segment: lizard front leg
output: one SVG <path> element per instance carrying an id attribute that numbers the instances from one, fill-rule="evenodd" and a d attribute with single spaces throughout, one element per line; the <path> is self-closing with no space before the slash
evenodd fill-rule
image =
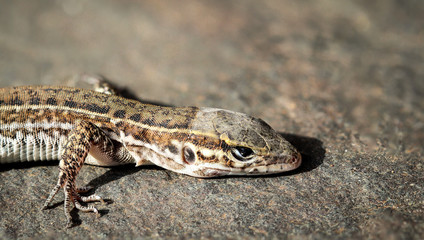
<path id="1" fill-rule="evenodd" d="M 72 207 L 72 202 L 77 209 L 87 212 L 93 212 L 98 214 L 98 210 L 92 206 L 84 206 L 79 203 L 82 202 L 103 201 L 100 196 L 94 195 L 86 197 L 80 196 L 79 192 L 83 192 L 89 190 L 86 188 L 77 188 L 75 184 L 76 177 L 78 174 L 89 152 L 95 148 L 96 152 L 100 152 L 102 157 L 107 159 L 99 159 L 99 165 L 114 165 L 129 162 L 132 158 L 122 145 L 122 144 L 113 141 L 98 127 L 92 123 L 84 121 L 80 121 L 70 133 L 68 139 L 63 145 L 63 151 L 59 166 L 60 171 L 57 184 L 52 190 L 42 209 L 46 209 L 58 191 L 62 188 L 64 188 L 65 197 L 64 206 L 65 213 L 67 217 L 67 227 L 72 227 L 72 218 L 70 214 Z"/>

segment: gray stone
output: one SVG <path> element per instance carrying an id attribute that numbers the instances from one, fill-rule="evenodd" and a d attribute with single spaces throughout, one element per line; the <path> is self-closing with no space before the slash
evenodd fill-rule
<path id="1" fill-rule="evenodd" d="M 100 219 L 89 213 L 73 212 L 78 224 L 70 229 L 64 229 L 66 220 L 63 210 L 63 194 L 58 194 L 49 210 L 40 211 L 42 204 L 56 181 L 58 170 L 55 164 L 0 165 L 0 238 L 220 238 L 303 238 L 326 239 L 331 238 L 418 239 L 424 235 L 423 147 L 424 135 L 424 17 L 424 1 L 338 1 L 330 0 L 308 1 L 193 1 L 123 1 L 75 0 L 47 1 L 1 0 L 0 7 L 0 86 L 49 84 L 54 85 L 71 84 L 70 77 L 83 72 L 103 75 L 122 87 L 127 87 L 139 98 L 166 104 L 218 107 L 247 113 L 263 119 L 280 132 L 302 152 L 304 162 L 300 169 L 289 173 L 267 177 L 198 179 L 157 168 L 128 166 L 115 168 L 84 166 L 77 181 L 82 185 L 89 184 L 95 186 L 95 193 L 112 200 L 107 206 L 97 205 L 103 211 Z"/>

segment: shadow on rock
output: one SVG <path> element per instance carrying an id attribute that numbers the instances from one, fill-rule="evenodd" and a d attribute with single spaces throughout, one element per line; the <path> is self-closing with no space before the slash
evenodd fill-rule
<path id="1" fill-rule="evenodd" d="M 10 163 L 4 163 L 0 164 L 0 172 L 3 172 L 8 171 L 12 169 L 25 169 L 34 167 L 47 166 L 57 166 L 59 162 L 58 160 L 52 160 L 50 161 L 33 161 L 27 162 L 25 161 L 21 162 L 21 161 Z"/>
<path id="2" fill-rule="evenodd" d="M 302 157 L 302 163 L 300 167 L 292 172 L 293 174 L 310 171 L 316 168 L 323 163 L 326 151 L 323 147 L 323 142 L 315 138 L 307 137 L 293 134 L 283 133 L 279 133 L 288 141 L 301 153 Z"/>
<path id="3" fill-rule="evenodd" d="M 121 178 L 135 173 L 143 169 L 144 168 L 137 168 L 133 166 L 135 165 L 129 164 L 125 165 L 117 166 L 111 168 L 105 173 L 91 180 L 87 185 L 88 186 L 92 186 L 95 188 L 108 184 L 110 182 L 117 180 Z"/>

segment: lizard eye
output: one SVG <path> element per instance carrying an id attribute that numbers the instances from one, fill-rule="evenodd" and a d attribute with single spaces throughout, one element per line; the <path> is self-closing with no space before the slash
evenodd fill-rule
<path id="1" fill-rule="evenodd" d="M 252 158 L 254 153 L 252 149 L 245 147 L 237 146 L 239 147 L 236 147 L 232 148 L 231 152 L 233 156 L 237 159 L 241 161 L 246 161 L 251 159 Z"/>

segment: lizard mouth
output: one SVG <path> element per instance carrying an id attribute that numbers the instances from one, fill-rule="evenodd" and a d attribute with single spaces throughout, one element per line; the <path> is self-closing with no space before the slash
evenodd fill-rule
<path id="1" fill-rule="evenodd" d="M 267 165 L 259 166 L 255 166 L 249 167 L 245 169 L 241 172 L 239 174 L 247 173 L 250 175 L 271 174 L 279 173 L 293 170 L 297 168 L 301 165 L 302 159 L 301 154 L 297 152 L 293 155 L 280 157 L 286 159 L 283 163 L 275 163 Z"/>
<path id="2" fill-rule="evenodd" d="M 200 170 L 200 169 L 191 173 L 185 173 L 187 174 L 195 177 L 206 178 L 211 178 L 216 177 L 229 175 L 231 174 L 231 170 L 226 169 L 212 168 L 205 168 Z"/>
<path id="3" fill-rule="evenodd" d="M 230 175 L 261 175 L 272 174 L 290 171 L 298 168 L 301 164 L 302 158 L 300 153 L 296 152 L 295 154 L 289 156 L 285 155 L 282 157 L 278 157 L 281 159 L 286 159 L 281 163 L 274 163 L 267 165 L 253 166 L 245 168 L 227 168 L 209 167 L 197 170 L 188 175 L 205 178 L 217 177 L 221 176 Z"/>

